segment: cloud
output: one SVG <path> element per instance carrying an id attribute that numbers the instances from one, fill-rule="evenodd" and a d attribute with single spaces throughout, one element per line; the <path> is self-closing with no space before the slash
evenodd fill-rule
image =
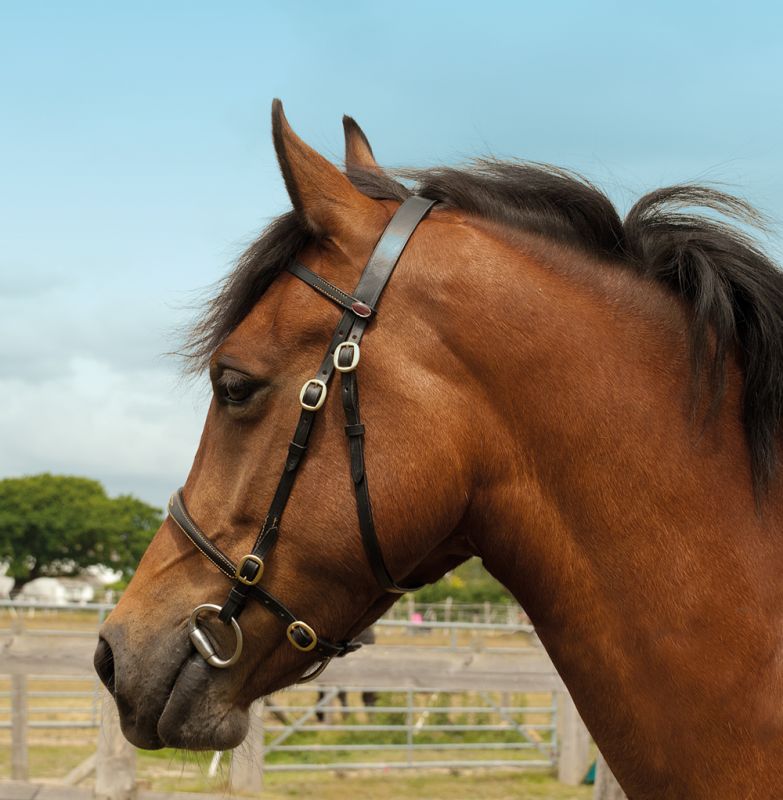
<path id="1" fill-rule="evenodd" d="M 99 478 L 113 492 L 131 492 L 156 505 L 163 505 L 170 492 L 184 481 L 191 464 L 205 416 L 208 394 L 200 387 L 183 386 L 175 371 L 160 368 L 123 372 L 104 362 L 81 357 L 69 358 L 61 374 L 35 377 L 0 376 L 0 392 L 4 398 L 4 412 L 0 419 L 0 439 L 4 444 L 0 457 L 0 475 L 9 476 L 47 471 Z"/>
<path id="2" fill-rule="evenodd" d="M 88 290 L 79 285 L 51 287 L 43 298 L 33 287 L 39 284 L 31 277 L 29 292 L 0 295 L 0 377 L 37 381 L 66 376 L 75 357 L 100 361 L 124 372 L 147 369 L 152 365 L 171 370 L 176 368 L 164 354 L 177 348 L 179 334 L 192 312 L 176 311 L 154 296 L 148 294 L 128 295 L 102 287 L 100 291 Z"/>
<path id="3" fill-rule="evenodd" d="M 39 299 L 54 290 L 63 287 L 66 283 L 65 276 L 52 273 L 47 273 L 17 264 L 0 264 L 0 298 L 7 299 L 25 298 L 30 299 Z"/>

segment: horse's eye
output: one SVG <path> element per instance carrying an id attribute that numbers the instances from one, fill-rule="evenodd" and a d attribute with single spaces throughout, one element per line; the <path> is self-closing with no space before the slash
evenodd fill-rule
<path id="1" fill-rule="evenodd" d="M 215 385 L 215 389 L 217 397 L 224 402 L 237 405 L 246 402 L 258 387 L 258 384 L 244 376 L 234 372 L 226 371 L 220 376 Z"/>
<path id="2" fill-rule="evenodd" d="M 233 403 L 241 403 L 248 399 L 254 389 L 253 385 L 247 382 L 237 382 L 224 386 L 224 395 L 226 400 Z"/>

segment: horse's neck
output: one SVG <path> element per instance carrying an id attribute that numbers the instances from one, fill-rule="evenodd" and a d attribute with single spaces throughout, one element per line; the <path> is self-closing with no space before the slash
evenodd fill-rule
<path id="1" fill-rule="evenodd" d="M 749 767 L 738 764 L 742 752 L 754 771 L 783 756 L 783 721 L 781 660 L 783 533 L 780 483 L 757 516 L 750 479 L 748 453 L 740 420 L 738 371 L 730 369 L 729 389 L 717 418 L 702 431 L 690 412 L 688 360 L 683 318 L 678 309 L 660 312 L 667 299 L 649 286 L 651 312 L 635 311 L 633 279 L 621 279 L 613 298 L 527 261 L 516 292 L 507 290 L 492 347 L 492 363 L 482 378 L 495 402 L 491 418 L 496 429 L 486 436 L 482 486 L 475 499 L 475 541 L 487 566 L 525 606 L 601 748 L 638 797 L 734 797 L 749 778 Z M 766 746 L 753 737 L 757 730 L 765 730 Z"/>

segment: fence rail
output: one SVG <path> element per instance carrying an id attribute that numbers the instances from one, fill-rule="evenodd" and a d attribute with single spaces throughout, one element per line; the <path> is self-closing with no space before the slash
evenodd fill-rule
<path id="1" fill-rule="evenodd" d="M 389 646 L 424 644 L 420 639 L 427 638 L 426 646 L 434 651 L 465 652 L 478 650 L 501 653 L 535 650 L 540 647 L 534 628 L 519 607 L 514 605 L 490 606 L 435 604 L 405 603 L 401 604 L 408 609 L 404 616 L 398 610 L 390 611 L 373 625 L 379 642 Z M 93 638 L 115 605 L 110 603 L 44 603 L 28 601 L 0 600 L 0 637 L 19 635 L 45 637 Z M 78 623 L 63 627 L 61 618 L 63 614 L 72 615 Z M 477 619 L 467 621 L 468 612 Z M 478 608 L 484 608 L 482 615 L 477 613 Z"/>
<path id="2" fill-rule="evenodd" d="M 409 605 L 405 617 L 385 618 L 376 623 L 377 647 L 352 659 L 354 672 L 335 670 L 334 675 L 354 675 L 340 686 L 322 680 L 316 688 L 295 687 L 276 694 L 258 708 L 245 748 L 253 752 L 250 759 L 235 754 L 230 763 L 231 786 L 236 790 L 255 790 L 262 772 L 326 771 L 494 767 L 557 770 L 562 781 L 574 785 L 585 773 L 589 738 L 571 701 L 544 654 L 530 624 L 518 609 L 475 607 L 461 610 L 443 603 L 437 608 Z M 92 769 L 97 770 L 97 780 L 125 786 L 135 781 L 130 748 L 120 734 L 113 702 L 103 703 L 104 692 L 91 669 L 89 653 L 98 628 L 113 606 L 107 603 L 55 604 L 0 601 L 0 635 L 27 642 L 46 653 L 47 637 L 72 637 L 66 647 L 85 656 L 83 672 L 65 677 L 52 674 L 36 676 L 17 671 L 6 679 L 0 664 L 0 735 L 12 740 L 12 778 L 28 779 L 28 742 L 34 746 L 45 736 L 58 738 L 70 730 L 69 742 L 98 733 L 99 752 L 71 773 L 79 781 Z M 422 676 L 423 663 L 435 679 L 424 687 L 398 684 L 394 681 L 410 672 Z M 478 683 L 465 665 L 465 650 L 481 656 L 467 659 L 482 670 Z M 398 648 L 392 659 L 382 660 L 387 648 Z M 113 766 L 101 772 L 102 752 Z M 525 692 L 516 689 L 518 678 L 524 680 Z M 370 680 L 366 675 L 368 664 L 375 669 Z M 526 663 L 534 670 L 525 675 Z"/>

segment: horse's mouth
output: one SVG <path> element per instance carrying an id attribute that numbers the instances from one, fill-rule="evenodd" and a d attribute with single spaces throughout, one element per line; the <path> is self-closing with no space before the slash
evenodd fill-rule
<path id="1" fill-rule="evenodd" d="M 247 709 L 238 706 L 226 682 L 221 680 L 221 671 L 211 668 L 181 635 L 169 639 L 153 661 L 144 668 L 139 662 L 117 657 L 103 638 L 96 653 L 96 668 L 113 697 L 118 709 L 123 734 L 134 746 L 150 750 L 172 747 L 194 750 L 216 749 L 221 750 L 233 748 L 245 738 L 248 725 Z M 114 671 L 115 660 L 125 667 Z"/>
<path id="2" fill-rule="evenodd" d="M 215 670 L 208 665 L 198 653 L 192 653 L 182 665 L 157 723 L 157 736 L 163 746 L 195 750 L 227 750 L 235 747 L 243 741 L 247 733 L 249 721 L 247 709 L 236 705 L 215 690 Z"/>

